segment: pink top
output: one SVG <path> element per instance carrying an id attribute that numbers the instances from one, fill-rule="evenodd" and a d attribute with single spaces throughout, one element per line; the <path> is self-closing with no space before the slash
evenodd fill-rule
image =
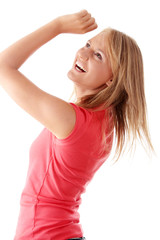
<path id="1" fill-rule="evenodd" d="M 106 130 L 108 147 L 104 152 L 101 140 L 101 131 L 102 121 L 104 118 L 106 110 L 95 112 L 90 111 L 78 106 L 73 103 L 71 103 L 76 112 L 76 122 L 74 128 L 68 137 L 64 139 L 58 139 L 47 129 L 45 127 L 36 140 L 32 143 L 30 151 L 30 159 L 28 172 L 25 186 L 21 196 L 20 206 L 21 205 L 16 234 L 14 240 L 64 240 L 83 236 L 83 231 L 79 221 L 79 216 L 78 209 L 81 202 L 81 194 L 85 192 L 86 187 L 91 180 L 95 173 L 108 157 L 111 150 L 113 137 L 113 130 L 109 135 L 109 129 L 107 126 Z"/>

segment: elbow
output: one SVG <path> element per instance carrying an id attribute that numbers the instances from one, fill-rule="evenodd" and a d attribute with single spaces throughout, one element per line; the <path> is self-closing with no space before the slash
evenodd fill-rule
<path id="1" fill-rule="evenodd" d="M 3 67 L 8 65 L 6 61 L 6 59 L 3 53 L 4 52 L 0 53 L 0 70 L 3 68 L 5 68 Z"/>
<path id="2" fill-rule="evenodd" d="M 5 67 L 12 68 L 13 69 L 17 69 L 15 66 L 14 62 L 12 61 L 11 56 L 10 56 L 4 51 L 5 52 L 1 52 L 0 55 L 0 70 Z"/>
<path id="3" fill-rule="evenodd" d="M 8 74 L 8 70 L 9 72 L 12 68 L 13 70 L 13 68 L 9 63 L 6 58 L 6 56 L 0 53 L 0 85 L 2 85 L 2 81 L 4 81 L 4 80 Z"/>

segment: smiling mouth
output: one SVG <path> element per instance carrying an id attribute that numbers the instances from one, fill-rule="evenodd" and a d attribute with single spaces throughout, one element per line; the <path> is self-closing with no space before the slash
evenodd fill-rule
<path id="1" fill-rule="evenodd" d="M 75 65 L 76 70 L 78 70 L 80 72 L 85 72 L 83 73 L 87 72 L 77 61 Z"/>

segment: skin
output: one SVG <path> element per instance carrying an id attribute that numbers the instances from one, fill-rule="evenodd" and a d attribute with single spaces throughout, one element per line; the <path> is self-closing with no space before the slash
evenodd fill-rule
<path id="1" fill-rule="evenodd" d="M 78 50 L 77 54 L 76 54 L 74 62 L 72 68 L 68 73 L 68 77 L 74 82 L 77 98 L 79 99 L 83 96 L 89 94 L 93 94 L 110 85 L 112 81 L 112 72 L 110 64 L 107 55 L 106 48 L 107 38 L 107 34 L 106 32 L 102 32 L 97 35 L 88 41 L 85 46 Z M 76 63 L 81 66 L 86 70 L 86 72 L 82 72 L 78 69 L 76 67 Z"/>
<path id="2" fill-rule="evenodd" d="M 0 85 L 15 102 L 25 111 L 38 121 L 45 127 L 51 131 L 57 138 L 62 139 L 66 138 L 72 131 L 75 125 L 76 119 L 76 114 L 74 108 L 67 102 L 42 90 L 33 83 L 25 76 L 18 70 L 22 65 L 35 51 L 58 35 L 63 33 L 84 34 L 98 28 L 94 18 L 85 10 L 80 11 L 80 12 L 59 17 L 55 19 L 31 33 L 14 43 L 2 52 L 0 54 Z M 77 78 L 74 78 L 77 83 L 81 80 L 85 81 L 85 77 L 81 79 L 77 73 Z M 89 70 L 87 79 L 92 76 L 91 73 L 90 65 L 87 65 L 88 71 Z M 91 52 L 92 47 L 91 49 L 87 49 L 87 52 Z M 55 83 L 57 80 L 55 77 Z M 91 88 L 91 82 L 90 85 Z"/>

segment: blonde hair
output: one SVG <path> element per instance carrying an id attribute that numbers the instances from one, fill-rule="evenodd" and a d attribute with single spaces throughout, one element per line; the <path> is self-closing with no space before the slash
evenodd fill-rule
<path id="1" fill-rule="evenodd" d="M 121 154 L 129 145 L 131 150 L 137 139 L 140 139 L 142 144 L 146 150 L 153 150 L 153 147 L 150 138 L 147 122 L 147 112 L 145 95 L 144 86 L 144 82 L 143 61 L 141 52 L 135 40 L 123 33 L 114 29 L 108 28 L 103 31 L 107 33 L 106 42 L 106 50 L 110 63 L 113 75 L 112 84 L 104 89 L 95 94 L 82 97 L 80 101 L 76 103 L 77 105 L 87 109 L 88 108 L 94 108 L 104 104 L 104 108 L 112 107 L 113 121 L 115 133 L 116 145 L 116 150 L 115 154 L 117 162 Z M 105 130 L 103 128 L 103 133 Z"/>

